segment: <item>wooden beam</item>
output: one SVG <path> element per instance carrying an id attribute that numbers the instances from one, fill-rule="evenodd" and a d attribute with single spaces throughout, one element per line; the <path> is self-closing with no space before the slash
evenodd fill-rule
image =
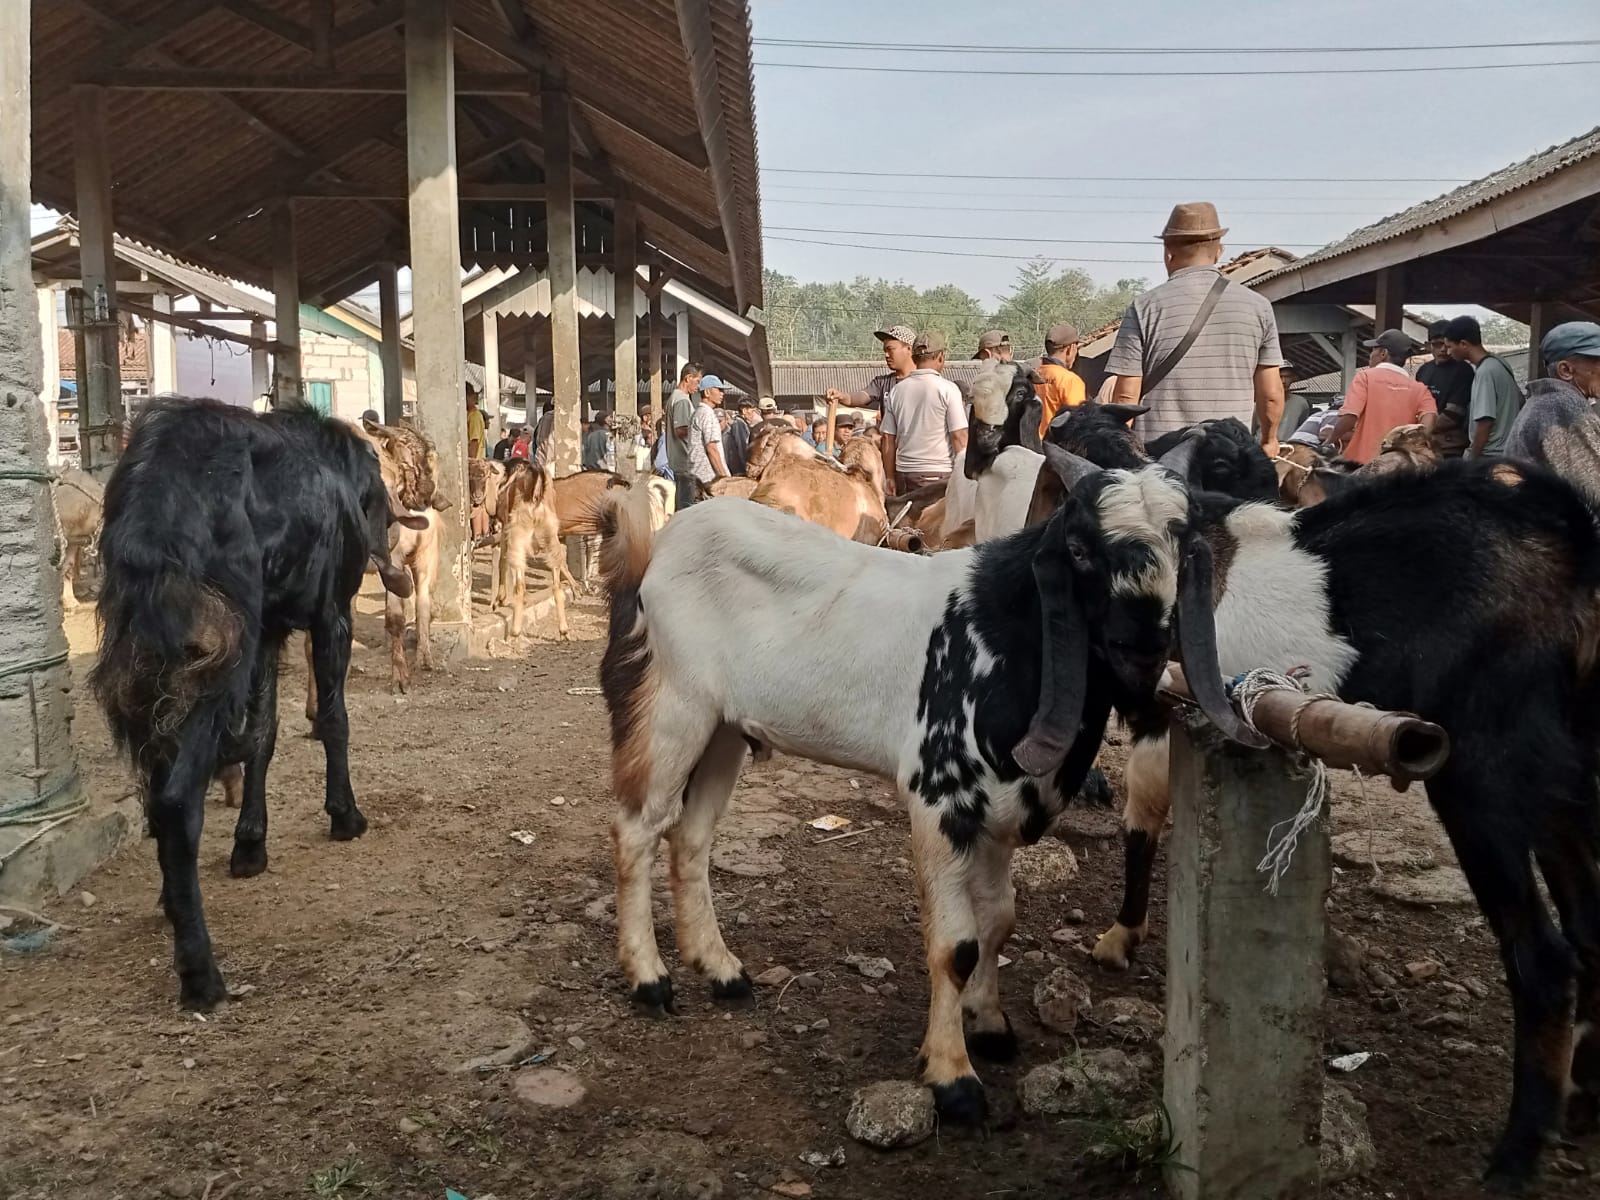
<path id="1" fill-rule="evenodd" d="M 398 424 L 403 414 L 403 393 L 402 346 L 398 294 L 397 265 L 391 261 L 380 265 L 378 278 L 381 336 L 380 353 L 383 375 L 383 415 L 385 424 Z"/>
<path id="2" fill-rule="evenodd" d="M 83 76 L 76 78 L 62 74 L 43 72 L 34 100 L 35 107 L 41 107 L 62 95 L 75 84 L 83 82 L 95 72 L 118 67 L 165 40 L 213 9 L 216 0 L 175 0 L 156 17 L 132 26 L 101 0 L 77 0 L 78 4 L 93 16 L 120 31 L 100 49 Z"/>
<path id="3" fill-rule="evenodd" d="M 552 303 L 552 386 L 555 416 L 550 460 L 559 476 L 579 469 L 579 438 L 583 395 L 577 302 L 576 217 L 573 198 L 571 98 L 558 87 L 544 87 L 540 98 L 546 154 L 546 176 L 550 193 L 547 203 L 549 274 Z"/>
<path id="4" fill-rule="evenodd" d="M 1545 377 L 1549 364 L 1544 363 L 1541 351 L 1541 343 L 1550 326 L 1550 318 L 1551 305 L 1537 300 L 1530 303 L 1527 323 L 1529 327 L 1529 346 L 1527 366 L 1527 377 L 1530 381 Z"/>
<path id="5" fill-rule="evenodd" d="M 1400 263 L 1380 270 L 1376 277 L 1376 306 L 1375 323 L 1377 332 L 1401 328 L 1404 320 L 1405 266 Z"/>
<path id="6" fill-rule="evenodd" d="M 379 184 L 349 181 L 330 181 L 325 183 L 309 183 L 297 188 L 292 195 L 295 200 L 325 201 L 358 199 L 373 200 L 406 200 L 406 191 L 398 184 Z M 458 184 L 458 198 L 465 201 L 542 202 L 547 198 L 546 184 L 539 182 L 501 182 L 477 183 L 464 181 Z M 574 188 L 574 198 L 583 201 L 612 201 L 614 193 L 611 187 L 596 185 L 583 185 Z"/>
<path id="7" fill-rule="evenodd" d="M 274 351 L 273 406 L 280 407 L 302 399 L 302 386 L 299 319 L 300 298 L 293 204 L 284 203 L 272 211 L 273 283 L 277 347 Z"/>
<path id="8" fill-rule="evenodd" d="M 126 415 L 121 392 L 120 363 L 112 177 L 106 122 L 106 97 L 99 89 L 83 87 L 75 90 L 73 153 L 76 177 L 74 210 L 78 218 L 80 271 L 83 275 L 85 307 L 96 321 L 82 330 L 77 358 L 77 375 L 80 399 L 80 446 L 85 470 L 110 463 L 119 456 Z"/>
<path id="9" fill-rule="evenodd" d="M 436 617 L 445 622 L 471 622 L 471 548 L 467 533 L 468 514 L 463 374 L 464 358 L 455 140 L 457 120 L 453 34 L 448 6 L 436 0 L 407 0 L 405 10 L 406 128 L 410 193 L 410 257 L 413 279 L 413 330 L 417 425 L 439 452 L 441 495 L 454 507 L 440 515 L 440 569 L 432 592 Z"/>
<path id="10" fill-rule="evenodd" d="M 664 412 L 663 395 L 661 332 L 661 294 L 664 283 L 658 256 L 652 254 L 648 292 L 649 302 L 648 341 L 650 402 L 652 413 L 658 417 Z"/>
<path id="11" fill-rule="evenodd" d="M 205 336 L 275 353 L 279 350 L 281 343 L 266 338 L 241 334 L 217 325 L 155 307 L 138 301 L 124 300 L 121 307 L 149 322 L 182 328 Z M 242 319 L 250 319 L 255 326 L 256 319 L 245 313 Z"/>
<path id="12" fill-rule="evenodd" d="M 312 49 L 313 39 L 312 31 L 295 21 L 283 16 L 256 0 L 222 0 L 220 7 L 297 47 L 308 50 Z"/>
<path id="13" fill-rule="evenodd" d="M 333 46 L 336 51 L 347 49 L 372 36 L 388 31 L 401 24 L 404 18 L 404 0 L 389 0 L 389 2 L 376 5 L 368 11 L 344 24 L 337 27 L 333 39 Z"/>
<path id="14" fill-rule="evenodd" d="M 311 36 L 312 66 L 318 70 L 331 72 L 334 68 L 334 53 L 335 17 L 334 0 L 311 0 Z"/>
<path id="15" fill-rule="evenodd" d="M 638 285 L 637 216 L 633 200 L 625 195 L 619 197 L 614 208 L 613 226 L 615 235 L 613 277 L 614 290 L 613 309 L 615 401 L 616 412 L 636 419 L 638 412 L 638 322 L 634 296 Z M 631 444 L 618 447 L 618 469 L 630 477 L 634 473 L 635 463 Z"/>
<path id="16" fill-rule="evenodd" d="M 224 68 L 122 68 L 105 72 L 91 82 L 108 89 L 143 91 L 260 92 L 405 95 L 405 79 L 398 75 L 332 71 L 242 71 Z M 466 73 L 458 77 L 456 95 L 497 96 L 527 96 L 530 77 L 520 73 Z"/>

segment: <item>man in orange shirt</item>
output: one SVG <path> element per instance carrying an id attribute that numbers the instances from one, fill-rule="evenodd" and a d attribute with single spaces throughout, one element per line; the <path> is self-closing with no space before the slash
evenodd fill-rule
<path id="1" fill-rule="evenodd" d="M 1043 406 L 1039 434 L 1042 439 L 1051 423 L 1064 409 L 1081 406 L 1087 398 L 1084 380 L 1072 369 L 1077 356 L 1081 339 L 1075 325 L 1063 322 L 1050 327 L 1045 337 L 1045 354 L 1036 372 L 1036 392 Z"/>
<path id="2" fill-rule="evenodd" d="M 1409 338 L 1403 331 L 1390 329 L 1362 345 L 1370 350 L 1369 366 L 1355 373 L 1332 438 L 1343 447 L 1343 457 L 1363 465 L 1378 455 L 1384 436 L 1401 425 L 1420 424 L 1430 433 L 1438 411 L 1430 389 L 1407 374 L 1405 365 L 1413 349 Z"/>

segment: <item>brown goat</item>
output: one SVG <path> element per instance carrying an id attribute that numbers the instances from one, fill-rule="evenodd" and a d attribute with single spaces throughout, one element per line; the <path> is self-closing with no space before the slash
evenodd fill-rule
<path id="1" fill-rule="evenodd" d="M 759 480 L 774 461 L 780 458 L 806 459 L 816 456 L 816 450 L 787 422 L 769 419 L 755 430 L 747 451 L 745 475 L 749 478 Z"/>
<path id="2" fill-rule="evenodd" d="M 80 607 L 74 590 L 81 569 L 83 552 L 98 536 L 101 524 L 104 489 L 102 484 L 84 471 L 74 468 L 59 471 L 52 489 L 58 526 L 64 546 L 63 567 L 63 608 L 70 613 Z"/>
<path id="3" fill-rule="evenodd" d="M 869 442 L 850 440 L 844 447 L 839 467 L 812 453 L 807 458 L 785 453 L 773 455 L 764 465 L 760 481 L 750 498 L 758 503 L 787 511 L 853 540 L 874 544 L 880 540 L 887 523 L 883 492 L 884 478 L 881 455 Z"/>
<path id="4" fill-rule="evenodd" d="M 559 511 L 559 493 L 553 471 L 519 460 L 510 464 L 505 484 L 500 490 L 497 516 L 500 524 L 501 549 L 493 603 L 497 608 L 509 601 L 513 609 L 510 636 L 522 636 L 527 563 L 530 550 L 543 560 L 549 572 L 559 634 L 564 639 L 569 638 L 563 582 L 574 582 L 567 568 Z M 611 502 L 597 497 L 593 502 L 602 507 Z M 590 472 L 602 479 L 609 478 L 604 472 Z"/>

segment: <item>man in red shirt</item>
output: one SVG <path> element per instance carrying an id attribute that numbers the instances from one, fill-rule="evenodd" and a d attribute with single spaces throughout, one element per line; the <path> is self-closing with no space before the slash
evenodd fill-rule
<path id="1" fill-rule="evenodd" d="M 1412 349 L 1410 338 L 1403 331 L 1390 329 L 1362 345 L 1370 350 L 1369 366 L 1355 373 L 1332 437 L 1343 449 L 1344 458 L 1365 465 L 1378 455 L 1384 436 L 1401 425 L 1420 424 L 1430 432 L 1438 412 L 1431 391 L 1404 370 Z"/>

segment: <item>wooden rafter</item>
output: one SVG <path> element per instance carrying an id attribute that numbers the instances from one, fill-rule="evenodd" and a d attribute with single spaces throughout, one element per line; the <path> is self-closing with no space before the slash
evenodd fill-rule
<path id="1" fill-rule="evenodd" d="M 295 190 L 289 198 L 298 200 L 338 200 L 359 199 L 400 201 L 408 199 L 403 179 L 390 184 L 336 182 L 307 184 Z M 485 183 L 465 182 L 458 185 L 458 197 L 464 201 L 543 202 L 546 198 L 546 187 L 542 182 L 524 183 L 489 182 Z M 575 189 L 577 199 L 587 201 L 609 201 L 614 193 L 604 185 L 581 185 Z"/>
<path id="2" fill-rule="evenodd" d="M 257 0 L 221 0 L 220 7 L 302 49 L 310 50 L 312 34 L 306 26 L 284 16 Z"/>
<path id="3" fill-rule="evenodd" d="M 227 329 L 179 314 L 161 311 L 141 302 L 121 297 L 119 293 L 119 307 L 147 321 L 155 321 L 176 326 L 211 337 L 277 353 L 280 343 L 236 333 Z"/>
<path id="4" fill-rule="evenodd" d="M 94 17 L 118 30 L 94 58 L 88 73 L 116 67 L 152 48 L 215 8 L 214 0 L 176 0 L 157 16 L 137 24 L 130 24 L 101 0 L 74 0 L 79 6 Z M 41 77 L 36 89 L 35 103 L 48 103 L 66 93 L 79 78 L 46 72 Z"/>
<path id="5" fill-rule="evenodd" d="M 402 74 L 329 71 L 243 71 L 227 68 L 204 68 L 170 69 L 123 68 L 108 70 L 87 81 L 112 90 L 228 92 L 275 92 L 321 94 L 360 94 L 405 95 L 405 78 Z M 463 73 L 456 75 L 456 94 L 460 96 L 527 96 L 530 77 L 521 73 Z"/>

